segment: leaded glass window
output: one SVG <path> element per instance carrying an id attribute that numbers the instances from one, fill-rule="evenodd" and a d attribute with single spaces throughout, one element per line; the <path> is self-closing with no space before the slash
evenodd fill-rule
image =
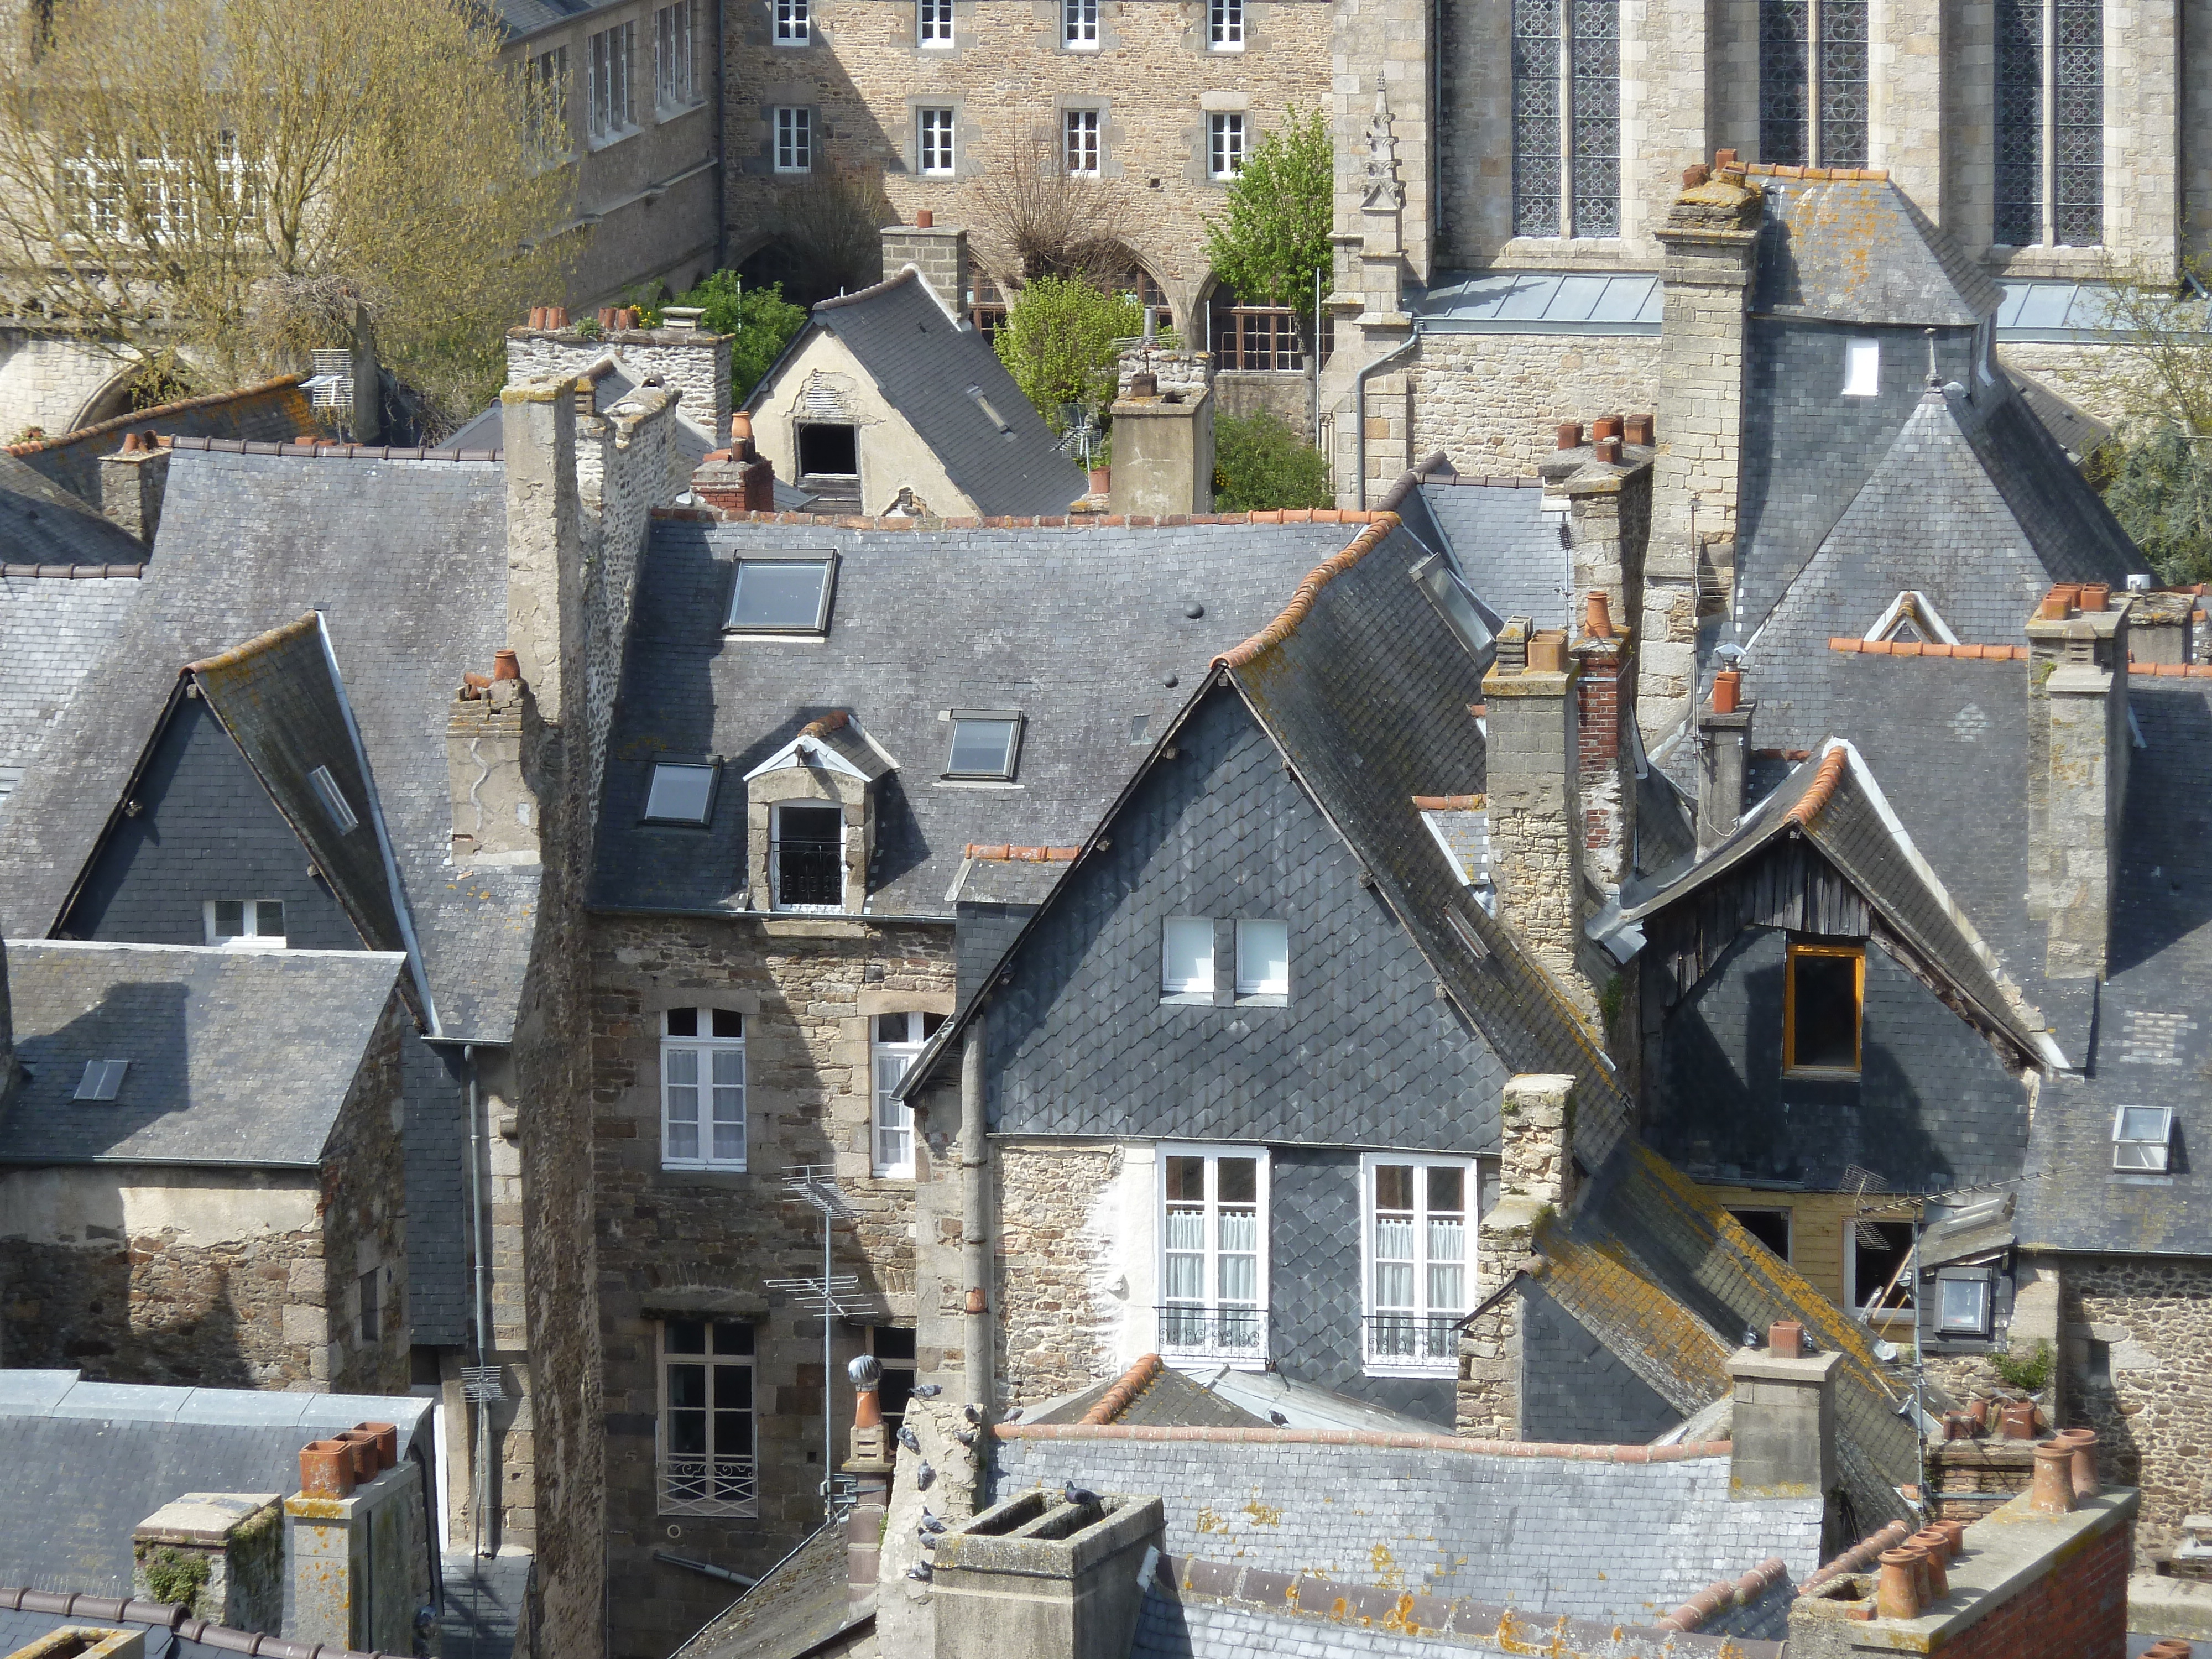
<path id="1" fill-rule="evenodd" d="M 1560 233 L 1561 185 L 1560 64 L 1562 53 L 1559 0 L 1514 0 L 1513 73 L 1514 120 L 1515 234 L 1524 236 L 1555 236 Z"/>
<path id="2" fill-rule="evenodd" d="M 2024 247 L 2041 243 L 2043 90 L 2041 38 L 2043 0 L 1995 0 L 1996 134 L 1996 137 L 1994 241 Z"/>
<path id="3" fill-rule="evenodd" d="M 1620 34 L 1618 0 L 1572 0 L 1574 22 L 1572 95 L 1573 202 L 1574 234 L 1582 236 L 1617 236 L 1620 230 Z"/>
<path id="4" fill-rule="evenodd" d="M 2056 52 L 2053 104 L 2053 240 L 2063 246 L 2094 246 L 2101 242 L 2103 113 L 2103 25 L 2101 0 L 2056 0 L 2052 23 Z"/>
<path id="5" fill-rule="evenodd" d="M 1820 166 L 1863 167 L 1868 161 L 1868 57 L 1869 9 L 1867 0 L 1820 0 Z"/>
<path id="6" fill-rule="evenodd" d="M 1760 7 L 1759 159 L 1775 165 L 1802 165 L 1807 161 L 1808 71 L 1808 0 L 1762 0 Z"/>

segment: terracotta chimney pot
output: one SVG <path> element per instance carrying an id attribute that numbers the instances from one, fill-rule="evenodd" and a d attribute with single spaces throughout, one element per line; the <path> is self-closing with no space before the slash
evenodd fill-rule
<path id="1" fill-rule="evenodd" d="M 350 1444 L 338 1440 L 319 1440 L 309 1443 L 298 1453 L 301 1493 L 305 1496 L 344 1498 L 350 1494 L 354 1483 L 354 1459 Z"/>
<path id="2" fill-rule="evenodd" d="M 2072 1474 L 2074 1447 L 2057 1440 L 2036 1444 L 2033 1453 L 2034 1462 L 2028 1507 L 2039 1513 L 2052 1515 L 2069 1513 L 2075 1507 Z"/>
<path id="3" fill-rule="evenodd" d="M 1591 637 L 1598 639 L 1610 639 L 1614 636 L 1613 624 L 1610 618 L 1607 597 L 1602 589 L 1594 589 L 1586 598 L 1585 632 Z"/>
<path id="4" fill-rule="evenodd" d="M 1967 1523 L 1955 1520 L 1942 1520 L 1934 1523 L 1934 1528 L 1943 1533 L 1948 1541 L 1948 1553 L 1950 1559 L 1956 1560 L 1963 1554 L 1963 1542 Z"/>
<path id="5" fill-rule="evenodd" d="M 742 446 L 749 446 L 755 441 L 753 424 L 749 412 L 742 410 L 734 411 L 731 418 L 730 435 L 732 452 L 737 452 Z"/>
<path id="6" fill-rule="evenodd" d="M 933 228 L 933 210 L 924 208 L 917 210 L 915 222 L 916 228 Z"/>
<path id="7" fill-rule="evenodd" d="M 1640 414 L 1628 416 L 1625 420 L 1624 438 L 1628 444 L 1641 447 L 1650 447 L 1655 441 L 1655 416 L 1650 414 Z"/>
<path id="8" fill-rule="evenodd" d="M 1741 671 L 1733 668 L 1725 668 L 1717 672 L 1714 677 L 1712 692 L 1712 704 L 1715 714 L 1729 714 L 1736 712 L 1740 705 Z"/>
<path id="9" fill-rule="evenodd" d="M 1621 461 L 1622 441 L 1618 434 L 1598 437 L 1595 447 L 1596 460 L 1616 465 Z"/>
<path id="10" fill-rule="evenodd" d="M 2085 1427 L 2063 1431 L 2056 1438 L 2058 1443 L 2069 1445 L 2072 1449 L 2071 1480 L 2076 1498 L 2094 1495 L 2100 1488 L 2097 1462 L 2098 1436 L 2094 1431 Z"/>
<path id="11" fill-rule="evenodd" d="M 1528 641 L 1527 667 L 1529 672 L 1564 672 L 1565 669 L 1565 641 L 1563 634 L 1547 629 L 1532 636 Z"/>
<path id="12" fill-rule="evenodd" d="M 1879 1557 L 1880 1569 L 1876 1589 L 1876 1610 L 1880 1618 L 1908 1620 L 1917 1616 L 1920 1606 L 1916 1565 L 1925 1553 L 1909 1547 L 1882 1551 Z"/>
<path id="13" fill-rule="evenodd" d="M 397 1462 L 397 1426 L 390 1423 L 366 1421 L 355 1425 L 356 1432 L 374 1435 L 380 1469 L 393 1468 Z"/>
<path id="14" fill-rule="evenodd" d="M 1703 164 L 1695 164 L 1684 169 L 1682 175 L 1682 185 L 1685 189 L 1694 189 L 1707 183 L 1710 176 L 1709 167 Z"/>
<path id="15" fill-rule="evenodd" d="M 349 1449 L 353 1460 L 353 1479 L 356 1485 L 365 1484 L 374 1480 L 381 1471 L 376 1435 L 356 1430 L 348 1430 L 339 1433 L 336 1438 Z"/>
<path id="16" fill-rule="evenodd" d="M 1769 1350 L 1773 1358 L 1784 1359 L 1795 1359 L 1802 1357 L 1803 1328 L 1798 1321 L 1778 1321 L 1771 1325 L 1769 1334 Z M 1731 699 L 1730 709 L 1735 706 Z"/>
<path id="17" fill-rule="evenodd" d="M 1927 1575 L 1929 1603 L 1945 1599 L 1948 1593 L 1946 1559 L 1948 1553 L 1948 1540 L 1941 1530 L 1931 1527 L 1915 1534 L 1907 1542 L 1923 1547 Z"/>
<path id="18" fill-rule="evenodd" d="M 1978 1431 L 1988 1427 L 1991 1401 L 1986 1396 L 1975 1398 L 1970 1402 L 1966 1414 Z"/>
<path id="19" fill-rule="evenodd" d="M 2034 1438 L 2034 1407 L 2032 1401 L 2006 1403 L 2002 1408 L 2001 1433 L 2002 1438 L 2012 1440 L 2027 1440 Z"/>
<path id="20" fill-rule="evenodd" d="M 520 678 L 519 659 L 515 650 L 507 647 L 495 649 L 493 676 L 494 680 L 515 680 Z"/>
<path id="21" fill-rule="evenodd" d="M 1610 416 L 1598 418 L 1592 425 L 1591 431 L 1594 441 L 1601 441 L 1607 438 L 1617 438 L 1622 435 L 1623 420 L 1620 416 Z"/>
<path id="22" fill-rule="evenodd" d="M 2108 584 L 2084 584 L 2081 591 L 2080 608 L 2084 613 L 2102 612 L 2107 608 L 2111 590 Z"/>
<path id="23" fill-rule="evenodd" d="M 1570 450 L 1582 447 L 1583 427 L 1577 422 L 1561 422 L 1556 428 L 1556 447 L 1560 450 Z"/>

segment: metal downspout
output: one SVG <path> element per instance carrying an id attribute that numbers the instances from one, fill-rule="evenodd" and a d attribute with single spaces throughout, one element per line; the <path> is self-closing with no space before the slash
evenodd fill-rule
<path id="1" fill-rule="evenodd" d="M 473 1045 L 464 1045 L 470 1137 L 470 1181 L 474 1242 L 477 1362 L 479 1368 L 489 1364 L 489 1251 L 484 1226 L 483 1188 L 488 1176 L 488 1137 L 483 1122 Z M 487 1526 L 487 1513 L 491 1498 L 490 1401 L 479 1398 L 477 1403 L 477 1492 L 473 1507 L 474 1552 L 480 1559 L 497 1553 L 496 1525 Z"/>
<path id="2" fill-rule="evenodd" d="M 1355 380 L 1355 455 L 1358 479 L 1358 506 L 1364 512 L 1368 506 L 1368 488 L 1366 471 L 1365 396 L 1369 377 L 1412 350 L 1420 342 L 1420 328 L 1416 321 L 1413 333 L 1408 339 L 1359 370 Z"/>
<path id="3" fill-rule="evenodd" d="M 990 1301 L 992 1251 L 988 1231 L 988 1151 L 984 1131 L 984 1033 L 988 1011 L 979 1007 L 963 1036 L 961 1070 L 961 1117 L 958 1147 L 963 1181 L 963 1226 L 965 1292 L 963 1339 L 969 1398 L 981 1409 L 989 1413 L 994 1407 L 994 1340 Z"/>

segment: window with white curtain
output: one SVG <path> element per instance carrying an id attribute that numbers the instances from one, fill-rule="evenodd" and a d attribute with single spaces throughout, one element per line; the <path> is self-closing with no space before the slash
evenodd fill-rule
<path id="1" fill-rule="evenodd" d="M 1267 1157 L 1262 1148 L 1170 1146 L 1159 1148 L 1162 1206 L 1158 1346 L 1161 1355 L 1260 1364 L 1267 1356 Z"/>
<path id="2" fill-rule="evenodd" d="M 1366 1286 L 1365 1356 L 1370 1372 L 1450 1376 L 1457 1374 L 1458 1322 L 1472 1306 L 1474 1229 L 1477 1182 L 1472 1159 L 1370 1153 L 1362 1160 L 1364 1245 Z"/>
<path id="3" fill-rule="evenodd" d="M 741 1171 L 746 1168 L 745 1068 L 743 1016 L 736 1012 L 719 1008 L 686 1007 L 666 1010 L 661 1048 L 662 1164 L 665 1169 L 707 1169 Z"/>
<path id="4" fill-rule="evenodd" d="M 872 1065 L 873 1093 L 872 1170 L 879 1178 L 912 1179 L 915 1172 L 913 1109 L 893 1093 L 929 1039 L 944 1022 L 943 1014 L 902 1012 L 876 1015 L 872 1028 Z"/>
<path id="5" fill-rule="evenodd" d="M 1213 921 L 1209 918 L 1168 918 L 1163 924 L 1161 990 L 1164 999 L 1207 1002 L 1214 1000 Z"/>

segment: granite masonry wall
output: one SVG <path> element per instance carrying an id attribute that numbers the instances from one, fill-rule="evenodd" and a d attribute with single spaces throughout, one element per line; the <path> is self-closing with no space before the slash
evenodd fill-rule
<path id="1" fill-rule="evenodd" d="M 1660 343 L 1656 336 L 1590 336 L 1522 333 L 1431 333 L 1425 334 L 1407 377 L 1413 387 L 1413 454 L 1422 457 L 1441 449 L 1461 475 L 1528 475 L 1553 452 L 1558 424 L 1652 410 L 1656 406 Z"/>
<path id="2" fill-rule="evenodd" d="M 1115 1263 L 1102 1257 L 1093 1224 L 1124 1162 L 1119 1144 L 1001 1144 L 994 1148 L 997 1176 L 996 1301 L 1000 1350 L 996 1372 L 1004 1397 L 1017 1401 L 1045 1400 L 1079 1389 L 1115 1372 L 1114 1316 L 1100 1310 L 1103 1282 L 1114 1275 Z"/>

